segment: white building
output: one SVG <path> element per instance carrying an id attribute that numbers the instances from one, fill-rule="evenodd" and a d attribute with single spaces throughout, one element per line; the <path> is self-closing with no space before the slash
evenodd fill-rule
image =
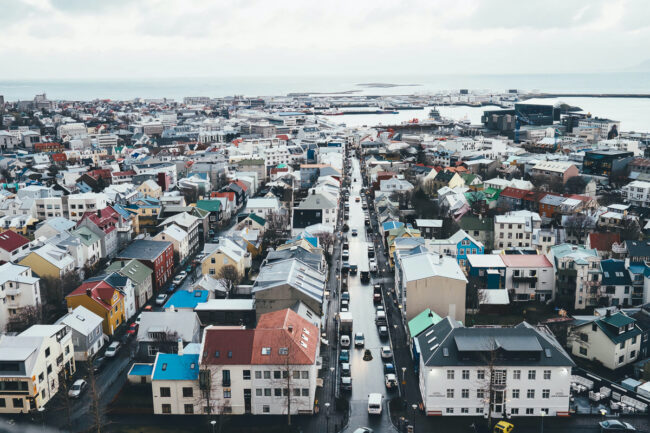
<path id="1" fill-rule="evenodd" d="M 276 198 L 252 198 L 248 200 L 246 208 L 244 213 L 254 213 L 261 217 L 266 218 L 272 214 L 278 212 L 281 206 L 279 200 Z"/>
<path id="2" fill-rule="evenodd" d="M 67 196 L 69 215 L 69 219 L 76 222 L 80 220 L 85 212 L 93 212 L 106 208 L 108 200 L 106 194 L 100 193 L 83 193 L 81 194 L 71 194 Z"/>
<path id="3" fill-rule="evenodd" d="M 7 324 L 13 317 L 19 316 L 24 308 L 29 307 L 35 307 L 39 308 L 41 304 L 40 282 L 40 278 L 34 277 L 30 267 L 19 265 L 12 263 L 6 263 L 0 266 L 0 333 L 4 332 Z"/>
<path id="4" fill-rule="evenodd" d="M 174 354 L 157 352 L 154 363 L 151 380 L 154 405 L 154 414 L 183 414 L 187 415 L 208 413 L 204 409 L 207 404 L 207 399 L 203 398 L 199 378 L 200 371 L 199 356 L 201 346 L 196 343 L 190 343 L 184 348 L 181 340 L 178 344 L 178 351 Z"/>
<path id="5" fill-rule="evenodd" d="M 650 182 L 642 181 L 633 181 L 626 185 L 622 189 L 623 195 L 627 200 L 630 204 L 635 205 L 641 207 L 650 207 Z"/>
<path id="6" fill-rule="evenodd" d="M 67 136 L 70 139 L 77 139 L 84 138 L 88 136 L 88 132 L 86 126 L 82 123 L 69 123 L 61 125 L 57 128 L 57 135 L 59 138 L 63 138 Z"/>
<path id="7" fill-rule="evenodd" d="M 568 416 L 569 410 L 571 368 L 575 365 L 569 356 L 546 327 L 535 327 L 523 322 L 513 327 L 481 327 L 467 328 L 448 317 L 420 333 L 416 340 L 416 347 L 420 354 L 419 384 L 426 415 L 451 416 L 485 416 L 490 410 L 492 417 L 522 416 L 559 415 Z"/>
<path id="8" fill-rule="evenodd" d="M 515 211 L 502 215 L 497 215 L 494 219 L 494 245 L 497 249 L 520 248 L 531 248 L 533 245 L 533 232 L 541 227 L 541 219 L 538 213 L 526 211 Z"/>
<path id="9" fill-rule="evenodd" d="M 510 298 L 516 301 L 537 301 L 544 302 L 555 298 L 555 273 L 552 264 L 545 255 L 517 254 L 511 255 L 505 254 L 500 256 L 506 267 L 505 274 L 505 288 L 514 291 L 515 296 Z"/>
<path id="10" fill-rule="evenodd" d="M 182 264 L 189 253 L 189 234 L 184 230 L 175 224 L 173 224 L 168 226 L 161 232 L 154 236 L 152 240 L 172 242 L 174 251 L 178 257 L 178 262 Z"/>
<path id="11" fill-rule="evenodd" d="M 61 372 L 66 376 L 73 375 L 76 369 L 74 358 L 74 352 L 70 329 L 64 325 L 34 325 L 22 333 L 16 336 L 0 336 L 0 413 L 24 413 L 44 407 L 59 390 L 59 380 Z"/>
<path id="12" fill-rule="evenodd" d="M 63 324 L 68 326 L 72 331 L 72 339 L 74 350 L 74 359 L 77 361 L 85 361 L 92 358 L 95 354 L 99 352 L 105 341 L 102 326 L 103 319 L 91 311 L 80 305 L 56 321 L 56 324 Z"/>
<path id="13" fill-rule="evenodd" d="M 596 249 L 587 249 L 583 247 L 570 244 L 562 244 L 551 247 L 549 254 L 549 260 L 553 263 L 557 277 L 557 295 L 574 298 L 574 309 L 580 309 L 596 306 L 601 295 L 602 274 L 601 259 Z"/>

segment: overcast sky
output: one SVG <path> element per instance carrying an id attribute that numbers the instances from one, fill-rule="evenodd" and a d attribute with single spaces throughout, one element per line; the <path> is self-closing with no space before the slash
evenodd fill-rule
<path id="1" fill-rule="evenodd" d="M 427 75 L 439 73 L 534 73 L 607 71 L 628 69 L 647 60 L 650 46 L 650 5 L 647 0 L 416 0 L 410 1 L 352 0 L 42 0 L 0 0 L 0 79 L 47 78 L 151 78 L 156 77 L 262 75 Z"/>

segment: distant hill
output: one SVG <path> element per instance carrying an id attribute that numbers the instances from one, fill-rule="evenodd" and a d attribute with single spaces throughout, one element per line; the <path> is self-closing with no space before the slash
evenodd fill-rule
<path id="1" fill-rule="evenodd" d="M 634 66 L 625 69 L 625 71 L 636 72 L 650 72 L 650 59 L 646 59 L 646 60 Z"/>

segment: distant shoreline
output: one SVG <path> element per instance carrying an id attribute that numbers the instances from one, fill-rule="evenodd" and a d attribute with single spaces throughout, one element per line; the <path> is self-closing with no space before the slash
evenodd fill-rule
<path id="1" fill-rule="evenodd" d="M 422 86 L 422 84 L 404 84 L 382 83 L 358 83 L 357 86 L 373 88 L 383 88 L 404 87 L 415 87 Z"/>
<path id="2" fill-rule="evenodd" d="M 526 94 L 519 96 L 523 99 L 544 98 L 551 98 L 574 97 L 597 98 L 650 98 L 650 93 L 610 93 L 612 94 L 604 93 L 541 93 L 539 94 Z"/>

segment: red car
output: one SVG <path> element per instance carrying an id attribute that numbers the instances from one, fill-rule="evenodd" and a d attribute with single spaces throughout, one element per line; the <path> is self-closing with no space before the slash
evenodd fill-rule
<path id="1" fill-rule="evenodd" d="M 137 332 L 139 325 L 136 323 L 132 323 L 129 327 L 127 331 L 127 334 L 130 335 L 135 335 Z"/>

